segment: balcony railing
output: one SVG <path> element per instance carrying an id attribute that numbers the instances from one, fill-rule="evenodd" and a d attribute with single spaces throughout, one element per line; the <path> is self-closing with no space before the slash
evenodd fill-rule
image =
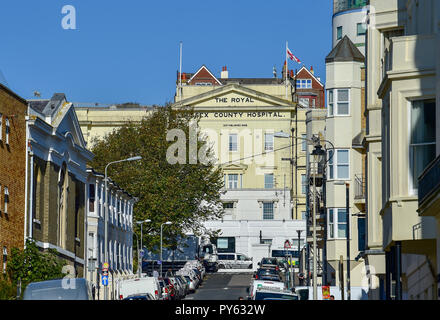
<path id="1" fill-rule="evenodd" d="M 355 199 L 365 199 L 365 177 L 361 175 L 355 175 L 354 188 L 355 196 L 354 194 Z"/>
<path id="2" fill-rule="evenodd" d="M 440 191 L 440 155 L 434 160 L 432 161 L 418 178 L 418 194 L 419 206 L 432 194 L 437 191 Z"/>

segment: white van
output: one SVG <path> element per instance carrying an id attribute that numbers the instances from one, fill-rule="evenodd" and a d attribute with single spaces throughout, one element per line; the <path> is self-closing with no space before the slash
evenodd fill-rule
<path id="1" fill-rule="evenodd" d="M 239 253 L 219 253 L 218 256 L 218 261 L 219 269 L 252 269 L 253 264 L 252 259 L 243 254 Z"/>
<path id="2" fill-rule="evenodd" d="M 295 289 L 296 294 L 299 296 L 300 300 L 313 300 L 313 286 L 297 286 Z M 351 287 L 351 300 L 368 300 L 368 287 Z M 342 296 L 340 288 L 337 286 L 330 286 L 330 295 L 334 296 L 335 300 L 342 300 Z M 317 290 L 317 296 L 318 300 L 323 300 L 322 293 L 322 287 L 318 285 Z M 344 299 L 347 300 L 347 288 L 345 288 L 344 291 L 345 292 Z"/>
<path id="3" fill-rule="evenodd" d="M 250 287 L 248 289 L 249 299 L 253 299 L 256 293 L 257 289 L 263 289 L 267 288 L 272 289 L 274 288 L 279 290 L 282 291 L 287 289 L 285 283 L 283 282 L 274 281 L 262 280 L 253 280 L 251 283 Z"/>
<path id="4" fill-rule="evenodd" d="M 153 277 L 142 277 L 144 278 L 139 278 L 124 280 L 119 283 L 118 292 L 119 290 L 119 299 L 121 300 L 131 295 L 138 294 L 142 294 L 149 293 L 157 300 L 162 300 L 162 291 L 159 283 L 157 279 Z"/>

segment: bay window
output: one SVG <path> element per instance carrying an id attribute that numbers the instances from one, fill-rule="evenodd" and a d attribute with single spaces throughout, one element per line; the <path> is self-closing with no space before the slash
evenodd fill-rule
<path id="1" fill-rule="evenodd" d="M 436 120 L 435 109 L 436 107 L 435 100 L 420 100 L 418 101 L 412 101 L 410 113 L 410 142 L 409 146 L 410 150 L 410 176 L 413 192 L 415 193 L 418 188 L 418 177 L 426 167 L 436 156 Z"/>
<path id="2" fill-rule="evenodd" d="M 332 89 L 328 91 L 328 116 L 345 116 L 350 114 L 350 96 L 349 89 Z"/>
<path id="3" fill-rule="evenodd" d="M 345 208 L 328 208 L 328 239 L 347 239 L 347 216 Z"/>
<path id="4" fill-rule="evenodd" d="M 329 151 L 328 159 L 328 171 L 329 179 L 342 180 L 346 180 L 350 179 L 349 153 L 349 149 L 336 149 Z"/>

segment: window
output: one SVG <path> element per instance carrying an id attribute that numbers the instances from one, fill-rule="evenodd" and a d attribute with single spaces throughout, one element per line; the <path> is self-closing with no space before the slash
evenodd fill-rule
<path id="1" fill-rule="evenodd" d="M 264 150 L 267 151 L 272 151 L 274 148 L 274 134 L 272 133 L 266 133 L 264 137 Z"/>
<path id="2" fill-rule="evenodd" d="M 330 150 L 328 157 L 328 165 L 329 179 L 348 180 L 350 176 L 349 169 L 349 150 L 338 149 L 336 150 Z"/>
<path id="3" fill-rule="evenodd" d="M 328 116 L 341 116 L 350 114 L 349 93 L 349 89 L 333 89 L 328 91 Z"/>
<path id="4" fill-rule="evenodd" d="M 216 243 L 217 245 L 217 249 L 219 253 L 231 253 L 235 252 L 235 237 L 219 237 L 212 243 Z M 220 259 L 220 255 L 218 260 L 222 260 L 224 259 Z M 232 261 L 234 259 L 233 255 L 232 257 Z"/>
<path id="5" fill-rule="evenodd" d="M 237 136 L 237 134 L 230 134 L 229 137 L 229 151 L 238 151 Z"/>
<path id="6" fill-rule="evenodd" d="M 264 177 L 264 188 L 267 189 L 273 189 L 274 187 L 274 175 L 272 174 L 265 174 Z"/>
<path id="7" fill-rule="evenodd" d="M 357 36 L 365 35 L 366 33 L 366 24 L 364 23 L 357 23 Z"/>
<path id="8" fill-rule="evenodd" d="M 358 250 L 360 251 L 364 251 L 366 248 L 366 218 L 362 217 L 359 217 L 357 221 L 358 221 Z"/>
<path id="9" fill-rule="evenodd" d="M 306 151 L 307 149 L 307 134 L 302 134 L 302 151 Z"/>
<path id="10" fill-rule="evenodd" d="M 337 40 L 343 39 L 342 38 L 342 33 L 343 31 L 342 26 L 338 26 L 340 27 L 337 27 Z"/>
<path id="11" fill-rule="evenodd" d="M 429 163 L 436 157 L 436 136 L 435 109 L 436 107 L 435 100 L 422 100 L 420 101 L 413 101 L 411 105 L 410 144 L 410 177 L 412 181 L 412 187 L 415 192 L 418 188 L 418 177 Z"/>
<path id="12" fill-rule="evenodd" d="M 238 189 L 238 174 L 228 174 L 228 189 Z"/>
<path id="13" fill-rule="evenodd" d="M 301 211 L 301 218 L 302 220 L 306 220 L 306 211 Z"/>
<path id="14" fill-rule="evenodd" d="M 6 214 L 8 213 L 8 209 L 9 197 L 8 188 L 6 187 L 4 187 L 4 213 Z"/>
<path id="15" fill-rule="evenodd" d="M 333 116 L 334 114 L 334 109 L 333 107 L 334 105 L 333 90 L 328 90 L 328 116 Z"/>
<path id="16" fill-rule="evenodd" d="M 5 143 L 8 144 L 9 144 L 9 134 L 10 132 L 9 119 L 6 118 L 5 121 Z"/>
<path id="17" fill-rule="evenodd" d="M 303 174 L 301 176 L 302 193 L 303 194 L 305 195 L 307 191 L 307 175 Z"/>
<path id="18" fill-rule="evenodd" d="M 274 219 L 274 203 L 272 202 L 264 202 L 263 205 L 263 219 L 266 220 L 270 220 Z"/>
<path id="19" fill-rule="evenodd" d="M 297 79 L 296 81 L 296 85 L 297 89 L 307 89 L 312 88 L 312 80 L 310 79 Z"/>
<path id="20" fill-rule="evenodd" d="M 347 218 L 346 209 L 338 208 L 329 208 L 328 211 L 328 237 L 331 239 L 342 239 L 347 238 Z"/>
<path id="21" fill-rule="evenodd" d="M 233 209 L 234 207 L 234 203 L 232 202 L 227 202 L 223 203 L 223 208 L 226 209 Z"/>
<path id="22" fill-rule="evenodd" d="M 95 210 L 95 185 L 93 184 L 89 184 L 89 212 L 94 212 Z"/>
<path id="23" fill-rule="evenodd" d="M 8 255 L 7 248 L 5 245 L 3 248 L 3 272 L 5 275 L 7 268 L 7 257 Z"/>

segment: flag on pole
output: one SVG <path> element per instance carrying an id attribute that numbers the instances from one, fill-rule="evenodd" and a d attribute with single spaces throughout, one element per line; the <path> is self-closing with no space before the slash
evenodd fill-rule
<path id="1" fill-rule="evenodd" d="M 287 54 L 291 60 L 295 61 L 299 64 L 301 64 L 301 61 L 294 55 L 293 54 L 290 50 L 291 49 L 287 48 Z"/>

